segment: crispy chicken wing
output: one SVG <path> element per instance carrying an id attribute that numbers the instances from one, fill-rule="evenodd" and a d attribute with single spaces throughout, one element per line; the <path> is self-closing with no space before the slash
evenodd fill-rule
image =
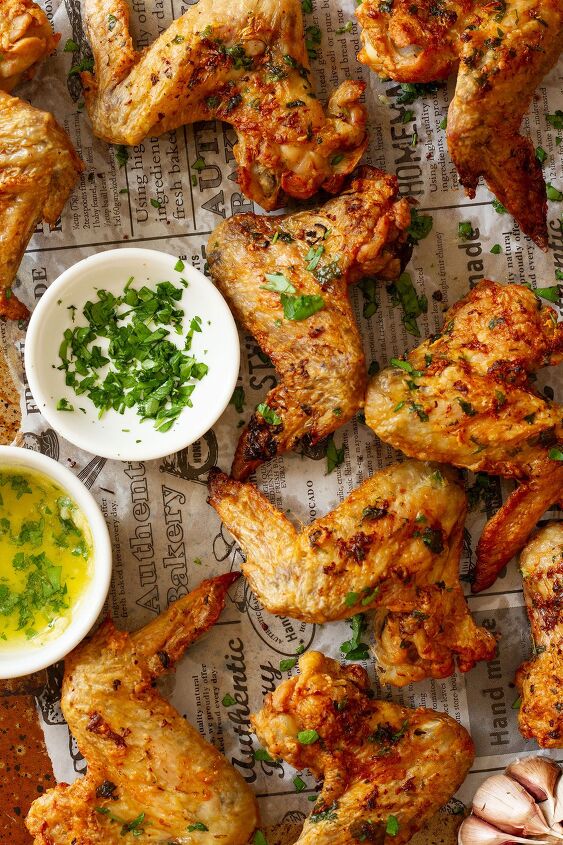
<path id="1" fill-rule="evenodd" d="M 367 144 L 365 108 L 359 102 L 364 89 L 363 83 L 347 81 L 334 92 L 325 110 L 316 98 L 310 82 L 309 60 L 305 44 L 300 0 L 202 0 L 169 26 L 149 49 L 139 52 L 134 49 L 129 31 L 129 10 L 127 0 L 83 0 L 83 20 L 95 59 L 95 75 L 82 73 L 86 102 L 95 134 L 111 143 L 135 145 L 148 136 L 161 134 L 186 123 L 217 119 L 233 124 L 240 141 L 234 148 L 241 191 L 267 209 L 282 207 L 286 195 L 303 199 L 322 189 L 337 193 L 346 175 L 356 166 Z"/>
<path id="2" fill-rule="evenodd" d="M 245 478 L 261 463 L 303 442 L 313 445 L 354 416 L 363 403 L 366 381 L 366 369 L 361 339 L 348 297 L 347 286 L 365 276 L 374 274 L 383 279 L 394 279 L 400 274 L 402 261 L 407 260 L 407 229 L 410 223 L 410 207 L 407 199 L 398 199 L 397 180 L 381 171 L 366 166 L 345 192 L 316 211 L 303 211 L 284 218 L 239 214 L 219 225 L 208 240 L 207 255 L 211 273 L 238 320 L 250 331 L 276 367 L 280 383 L 263 400 L 270 412 L 255 412 L 240 438 L 231 472 L 235 478 Z"/>
<path id="3" fill-rule="evenodd" d="M 424 708 L 410 709 L 388 701 L 374 700 L 366 672 L 359 666 L 343 666 L 317 652 L 309 652 L 299 659 L 300 674 L 281 683 L 274 693 L 267 695 L 263 709 L 251 718 L 257 737 L 272 756 L 280 758 L 299 769 L 309 768 L 316 777 L 324 779 L 323 788 L 298 840 L 298 845 L 355 845 L 359 842 L 406 843 L 428 818 L 456 792 L 468 772 L 474 757 L 473 743 L 467 731 L 448 715 Z"/>
<path id="4" fill-rule="evenodd" d="M 554 522 L 539 530 L 521 554 L 520 565 L 524 582 L 524 594 L 531 626 L 536 655 L 520 667 L 516 676 L 516 684 L 521 696 L 519 715 L 519 728 L 525 739 L 535 739 L 541 747 L 563 748 L 563 603 L 561 593 L 563 585 L 563 522 Z"/>
<path id="5" fill-rule="evenodd" d="M 236 481 L 215 469 L 209 476 L 210 502 L 247 555 L 242 569 L 256 595 L 270 612 L 310 622 L 323 622 L 350 617 L 360 611 L 378 608 L 376 631 L 376 658 L 385 681 L 400 685 L 429 676 L 444 677 L 454 671 L 456 654 L 463 672 L 480 659 L 490 659 L 495 651 L 495 638 L 472 622 L 459 583 L 459 564 L 466 507 L 465 495 L 453 472 L 411 460 L 385 468 L 360 485 L 335 510 L 299 531 L 253 485 Z"/>
<path id="6" fill-rule="evenodd" d="M 0 0 L 0 89 L 9 92 L 21 81 L 32 77 L 37 63 L 52 52 L 60 39 L 60 35 L 55 35 L 43 10 L 31 0 Z"/>
<path id="7" fill-rule="evenodd" d="M 395 0 L 391 3 L 382 3 L 377 0 L 365 0 L 355 11 L 362 26 L 363 49 L 357 58 L 385 77 L 410 83 L 445 79 L 459 63 L 456 91 L 448 112 L 447 137 L 450 153 L 469 196 L 473 198 L 479 177 L 483 176 L 489 188 L 514 217 L 523 231 L 543 249 L 547 248 L 546 191 L 541 167 L 530 140 L 519 135 L 521 121 L 542 78 L 556 63 L 563 41 L 563 10 L 560 0 L 424 0 L 413 5 L 410 0 Z"/>
<path id="8" fill-rule="evenodd" d="M 27 310 L 12 293 L 10 286 L 14 279 L 26 247 L 37 225 L 42 219 L 52 225 L 56 223 L 83 167 L 68 137 L 51 114 L 36 109 L 19 99 L 0 90 L 0 316 L 23 320 L 28 314 Z"/>
<path id="9" fill-rule="evenodd" d="M 63 712 L 80 750 L 88 761 L 88 774 L 72 785 L 60 784 L 35 801 L 25 822 L 38 845 L 118 845 L 129 830 L 140 845 L 169 843 L 207 845 L 220 841 L 226 845 L 244 845 L 257 825 L 257 806 L 251 790 L 221 754 L 160 695 L 154 680 L 182 656 L 184 650 L 214 624 L 224 606 L 226 591 L 237 575 L 228 574 L 204 582 L 149 624 L 132 635 L 116 630 L 110 620 L 102 625 L 92 639 L 80 645 L 66 660 L 62 700 Z"/>
<path id="10" fill-rule="evenodd" d="M 543 304 L 525 285 L 501 285 L 485 279 L 447 312 L 442 333 L 430 338 L 409 353 L 405 360 L 395 361 L 371 380 L 366 397 L 366 422 L 381 439 L 415 458 L 452 463 L 456 466 L 511 477 L 524 482 L 486 526 L 478 547 L 477 571 L 473 588 L 476 592 L 491 585 L 502 567 L 520 550 L 542 513 L 563 495 L 563 462 L 550 459 L 559 455 L 554 446 L 563 442 L 562 408 L 536 392 L 529 375 L 544 365 L 558 363 L 563 357 L 563 323 L 557 323 L 554 309 Z"/>

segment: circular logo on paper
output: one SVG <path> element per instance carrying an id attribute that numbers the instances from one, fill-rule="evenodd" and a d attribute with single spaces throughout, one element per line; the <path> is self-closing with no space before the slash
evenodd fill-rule
<path id="1" fill-rule="evenodd" d="M 43 432 L 39 433 L 27 432 L 23 434 L 24 447 L 33 451 L 39 452 L 58 461 L 60 455 L 58 436 L 52 429 L 47 429 Z"/>
<path id="2" fill-rule="evenodd" d="M 244 608 L 254 629 L 262 641 L 278 654 L 285 656 L 294 656 L 299 648 L 304 651 L 309 649 L 315 636 L 316 626 L 285 617 L 274 616 L 264 608 L 247 583 L 244 585 Z"/>
<path id="3" fill-rule="evenodd" d="M 203 437 L 184 449 L 163 459 L 160 465 L 160 471 L 191 481 L 203 484 L 207 484 L 207 475 L 212 466 L 216 465 L 218 457 L 218 445 L 216 436 L 213 430 L 209 430 Z"/>

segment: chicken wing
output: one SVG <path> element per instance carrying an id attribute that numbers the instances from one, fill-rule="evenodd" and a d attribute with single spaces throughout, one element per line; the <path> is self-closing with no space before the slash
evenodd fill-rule
<path id="1" fill-rule="evenodd" d="M 466 671 L 479 659 L 491 659 L 496 646 L 493 636 L 474 625 L 459 585 L 459 564 L 466 507 L 465 495 L 453 471 L 410 461 L 383 469 L 359 486 L 333 512 L 298 531 L 253 485 L 236 481 L 215 469 L 209 475 L 210 502 L 242 548 L 247 560 L 241 567 L 255 594 L 270 612 L 310 622 L 323 622 L 350 617 L 364 610 L 379 608 L 376 629 L 376 659 L 384 680 L 401 686 L 427 676 L 442 677 L 452 673 L 456 654 L 462 671 Z"/>
<path id="2" fill-rule="evenodd" d="M 9 92 L 21 81 L 32 77 L 37 63 L 50 54 L 55 48 L 61 35 L 55 35 L 43 10 L 31 0 L 0 0 L 0 89 Z"/>
<path id="3" fill-rule="evenodd" d="M 489 188 L 514 217 L 523 231 L 545 250 L 548 244 L 546 191 L 542 171 L 531 141 L 519 134 L 520 125 L 540 81 L 557 61 L 563 41 L 563 10 L 559 0 L 422 0 L 413 5 L 410 0 L 397 0 L 383 3 L 378 0 L 364 0 L 355 12 L 362 26 L 363 49 L 357 58 L 382 76 L 411 83 L 445 79 L 459 63 L 456 90 L 448 112 L 447 135 L 449 151 L 468 195 L 473 198 L 479 177 L 483 176 Z"/>
<path id="4" fill-rule="evenodd" d="M 305 44 L 300 0 L 202 0 L 169 26 L 149 49 L 139 52 L 134 49 L 129 30 L 129 10 L 127 0 L 85 0 L 82 4 L 84 22 L 95 60 L 95 75 L 82 73 L 86 103 L 95 134 L 109 142 L 130 145 L 194 121 L 221 119 L 233 125 L 240 140 L 233 150 L 238 166 L 238 179 L 242 192 L 268 210 L 283 206 L 286 195 L 305 199 L 321 188 L 334 193 L 357 164 L 367 144 L 365 107 L 359 103 L 365 86 L 361 82 L 347 81 L 333 93 L 325 110 L 317 99 L 311 86 L 309 62 Z"/>
<path id="5" fill-rule="evenodd" d="M 80 645 L 66 660 L 62 700 L 63 713 L 89 767 L 86 775 L 72 785 L 60 784 L 35 801 L 25 822 L 37 845 L 117 845 L 124 842 L 123 836 L 131 831 L 140 845 L 171 843 L 210 845 L 219 840 L 226 845 L 245 845 L 259 821 L 255 797 L 239 774 L 159 693 L 154 680 L 171 667 L 189 645 L 215 623 L 224 605 L 227 590 L 237 575 L 228 574 L 206 581 L 132 636 L 116 630 L 110 620 L 102 625 L 92 639 Z"/>
<path id="6" fill-rule="evenodd" d="M 474 759 L 473 743 L 467 731 L 448 715 L 424 708 L 410 709 L 388 701 L 374 700 L 366 672 L 359 666 L 343 666 L 317 652 L 308 652 L 299 659 L 300 674 L 285 681 L 272 693 L 267 695 L 263 709 L 251 718 L 257 737 L 271 756 L 281 758 L 298 769 L 309 768 L 316 777 L 324 779 L 322 791 L 296 845 L 355 845 L 359 842 L 406 843 L 440 806 L 446 803 L 461 785 Z"/>
<path id="7" fill-rule="evenodd" d="M 410 223 L 410 207 L 407 199 L 398 199 L 397 180 L 381 171 L 365 167 L 345 192 L 316 211 L 303 211 L 284 218 L 239 214 L 219 225 L 208 240 L 207 255 L 212 277 L 226 298 L 238 321 L 250 331 L 276 367 L 280 383 L 270 392 L 241 435 L 231 471 L 235 478 L 246 478 L 261 463 L 303 442 L 312 446 L 354 416 L 363 403 L 366 383 L 366 370 L 362 342 L 347 294 L 347 286 L 365 276 L 374 274 L 383 279 L 396 279 L 407 257 L 407 229 Z"/>
<path id="8" fill-rule="evenodd" d="M 543 511 L 563 495 L 563 462 L 559 461 L 560 450 L 554 447 L 563 442 L 562 407 L 539 394 L 533 387 L 529 375 L 542 366 L 563 360 L 563 323 L 558 323 L 553 309 L 543 304 L 530 288 L 519 285 L 501 285 L 485 279 L 446 313 L 443 331 L 411 351 L 405 359 L 395 361 L 371 380 L 366 397 L 366 422 L 381 439 L 415 458 L 446 462 L 470 469 L 514 478 L 524 482 L 486 526 L 477 550 L 477 568 L 473 589 L 478 592 L 493 583 L 501 568 L 520 550 Z"/>
<path id="9" fill-rule="evenodd" d="M 525 739 L 535 739 L 541 747 L 563 748 L 563 604 L 561 595 L 563 567 L 563 522 L 554 522 L 539 530 L 523 551 L 519 560 L 524 582 L 524 595 L 530 620 L 536 656 L 519 667 L 515 680 L 521 697 L 519 715 L 519 728 Z"/>
<path id="10" fill-rule="evenodd" d="M 0 90 L 0 315 L 13 319 L 25 319 L 28 315 L 27 309 L 13 294 L 10 287 L 15 277 L 27 244 L 37 225 L 42 219 L 53 226 L 57 221 L 83 167 L 67 135 L 50 114 L 36 109 L 19 99 Z"/>

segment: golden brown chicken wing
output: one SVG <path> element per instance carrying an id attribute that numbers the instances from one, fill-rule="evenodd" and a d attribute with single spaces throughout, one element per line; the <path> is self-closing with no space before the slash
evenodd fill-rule
<path id="1" fill-rule="evenodd" d="M 546 220 L 546 191 L 542 171 L 531 141 L 519 134 L 520 125 L 536 88 L 546 73 L 555 65 L 563 44 L 563 10 L 560 0 L 425 0 L 414 4 L 409 0 L 396 0 L 384 3 L 379 0 L 364 0 L 355 11 L 362 26 L 363 49 L 357 58 L 382 76 L 409 83 L 445 79 L 459 63 L 456 90 L 448 112 L 447 137 L 449 150 L 467 194 L 473 198 L 479 177 L 483 176 L 489 188 L 514 217 L 523 231 L 545 250 L 548 243 Z"/>
<path id="2" fill-rule="evenodd" d="M 453 472 L 426 464 L 410 461 L 383 469 L 359 486 L 335 510 L 299 531 L 252 484 L 235 481 L 216 469 L 209 474 L 210 503 L 241 546 L 246 559 L 241 569 L 263 605 L 272 613 L 311 622 L 323 622 L 350 617 L 364 610 L 378 608 L 375 653 L 383 680 L 400 686 L 429 676 L 443 677 L 453 672 L 457 655 L 462 672 L 470 669 L 478 659 L 490 659 L 495 651 L 495 638 L 472 622 L 459 583 L 459 564 L 466 507 L 465 495 Z"/>
<path id="3" fill-rule="evenodd" d="M 102 625 L 92 639 L 79 646 L 66 660 L 61 708 L 88 766 L 87 774 L 72 785 L 60 784 L 35 801 L 25 822 L 37 845 L 117 845 L 126 841 L 123 837 L 130 832 L 139 845 L 170 843 L 245 845 L 259 820 L 255 798 L 240 775 L 159 693 L 154 680 L 177 661 L 188 646 L 214 624 L 224 606 L 226 591 L 237 575 L 228 574 L 207 581 L 175 603 L 158 618 L 132 635 L 116 630 L 110 620 Z"/>
<path id="4" fill-rule="evenodd" d="M 27 308 L 14 297 L 10 287 L 14 279 L 27 244 L 37 225 L 43 219 L 51 225 L 56 223 L 83 167 L 67 135 L 50 114 L 36 109 L 19 99 L 0 90 L 0 315 L 13 319 L 24 319 L 28 314 Z"/>
<path id="5" fill-rule="evenodd" d="M 0 0 L 0 89 L 9 92 L 21 81 L 32 77 L 37 63 L 50 54 L 55 48 L 61 35 L 55 35 L 43 10 L 31 0 Z"/>
<path id="6" fill-rule="evenodd" d="M 267 695 L 263 709 L 251 718 L 257 737 L 272 756 L 281 758 L 297 768 L 309 768 L 317 778 L 323 778 L 323 787 L 296 845 L 355 845 L 359 842 L 406 843 L 428 818 L 456 792 L 468 772 L 474 757 L 473 743 L 467 731 L 448 715 L 424 708 L 410 709 L 388 701 L 374 700 L 366 672 L 359 666 L 343 666 L 317 652 L 309 652 L 299 659 L 300 674 L 281 683 L 274 693 Z"/>
<path id="7" fill-rule="evenodd" d="M 357 164 L 367 144 L 365 107 L 359 103 L 365 84 L 348 80 L 334 92 L 325 110 L 316 98 L 311 84 L 309 62 L 305 44 L 300 0 L 201 0 L 171 25 L 148 50 L 135 52 L 129 31 L 129 10 L 127 0 L 83 0 L 82 15 L 95 60 L 95 75 L 82 73 L 86 102 L 95 134 L 109 142 L 130 145 L 190 122 L 219 119 L 232 124 L 240 139 L 234 150 L 242 192 L 268 210 L 283 206 L 285 195 L 305 199 L 321 188 L 336 193 L 345 178 Z"/>
<path id="8" fill-rule="evenodd" d="M 563 357 L 563 324 L 557 322 L 553 308 L 542 304 L 533 291 L 522 285 L 501 285 L 485 279 L 446 313 L 443 331 L 411 351 L 405 359 L 395 361 L 371 380 L 366 397 L 366 422 L 381 439 L 410 456 L 449 463 L 470 469 L 514 478 L 524 482 L 486 526 L 477 551 L 477 570 L 473 588 L 476 592 L 491 585 L 502 567 L 519 551 L 543 512 L 563 495 L 563 465 L 557 445 L 563 442 L 562 407 L 540 395 L 533 387 L 529 375 L 541 366 L 558 363 Z"/>
<path id="9" fill-rule="evenodd" d="M 209 238 L 207 256 L 212 277 L 226 298 L 238 321 L 250 331 L 276 367 L 280 383 L 270 392 L 241 435 L 231 471 L 235 478 L 245 478 L 261 463 L 303 442 L 313 445 L 354 416 L 363 403 L 366 381 L 366 369 L 361 339 L 346 291 L 350 284 L 372 273 L 383 279 L 396 279 L 406 258 L 407 229 L 410 223 L 410 207 L 407 199 L 398 199 L 397 180 L 381 171 L 365 167 L 345 192 L 316 211 L 304 211 L 282 218 L 240 213 L 220 225 Z"/>
<path id="10" fill-rule="evenodd" d="M 563 748 L 563 601 L 561 593 L 563 582 L 563 522 L 553 522 L 539 530 L 521 554 L 520 565 L 524 582 L 524 595 L 531 625 L 535 656 L 520 667 L 516 676 L 516 684 L 520 694 L 519 727 L 522 734 L 526 739 L 535 739 L 541 747 Z"/>

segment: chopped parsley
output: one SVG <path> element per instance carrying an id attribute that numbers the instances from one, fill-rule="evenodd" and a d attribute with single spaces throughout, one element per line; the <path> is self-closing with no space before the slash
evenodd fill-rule
<path id="1" fill-rule="evenodd" d="M 492 200 L 492 206 L 497 213 L 501 215 L 506 213 L 507 211 L 506 207 L 496 198 Z"/>
<path id="2" fill-rule="evenodd" d="M 548 156 L 546 152 L 543 147 L 539 146 L 537 146 L 535 152 L 535 156 L 538 161 L 542 164 L 545 162 Z"/>
<path id="3" fill-rule="evenodd" d="M 263 832 L 258 829 L 254 834 L 252 842 L 253 842 L 253 845 L 268 845 L 266 838 Z"/>
<path id="4" fill-rule="evenodd" d="M 341 652 L 344 654 L 346 659 L 352 661 L 367 660 L 369 656 L 369 646 L 359 640 L 367 627 L 364 614 L 360 613 L 351 617 L 349 621 L 352 631 L 352 635 L 350 639 L 342 643 L 340 647 Z"/>
<path id="5" fill-rule="evenodd" d="M 332 473 L 334 469 L 341 465 L 344 461 L 345 457 L 345 449 L 344 445 L 339 449 L 336 445 L 332 434 L 328 437 L 327 453 L 326 451 L 327 465 L 327 474 Z"/>
<path id="6" fill-rule="evenodd" d="M 63 50 L 63 52 L 71 52 L 71 53 L 79 51 L 79 46 L 73 39 L 69 38 L 65 43 Z"/>
<path id="7" fill-rule="evenodd" d="M 476 416 L 477 412 L 474 408 L 471 403 L 467 401 L 460 398 L 456 398 L 456 400 L 459 404 L 464 414 L 470 416 Z"/>
<path id="8" fill-rule="evenodd" d="M 282 422 L 282 418 L 277 414 L 275 410 L 265 403 L 261 403 L 256 407 L 256 412 L 260 414 L 266 422 L 270 425 L 279 426 Z"/>
<path id="9" fill-rule="evenodd" d="M 121 837 L 131 832 L 134 837 L 138 837 L 145 833 L 143 826 L 142 825 L 145 820 L 145 813 L 141 812 L 136 818 L 131 821 L 127 821 L 111 812 L 108 807 L 94 807 L 96 812 L 107 817 L 111 821 L 122 825 L 121 830 Z"/>
<path id="10" fill-rule="evenodd" d="M 255 760 L 263 762 L 275 762 L 271 756 L 266 749 L 260 748 L 254 751 L 254 756 Z"/>
<path id="11" fill-rule="evenodd" d="M 408 234 L 413 241 L 417 242 L 427 237 L 431 231 L 433 226 L 433 220 L 432 216 L 419 214 L 415 208 L 411 208 L 411 222 L 407 230 Z"/>
<path id="12" fill-rule="evenodd" d="M 299 731 L 297 735 L 297 739 L 300 744 L 304 745 L 308 745 L 313 744 L 318 741 L 320 737 L 317 731 L 313 729 L 309 729 L 307 730 Z"/>
<path id="13" fill-rule="evenodd" d="M 556 110 L 555 114 L 547 114 L 546 116 L 547 122 L 557 130 L 563 130 L 563 110 Z"/>
<path id="14" fill-rule="evenodd" d="M 199 831 L 205 832 L 209 830 L 207 826 L 202 822 L 198 821 L 187 826 L 188 832 L 192 832 Z"/>
<path id="15" fill-rule="evenodd" d="M 435 554 L 441 554 L 444 549 L 442 531 L 439 529 L 428 527 L 424 529 L 422 536 L 422 540 L 429 550 Z"/>
<path id="16" fill-rule="evenodd" d="M 548 455 L 551 460 L 559 461 L 563 461 L 563 449 L 555 447 L 550 449 Z"/>
<path id="17" fill-rule="evenodd" d="M 129 154 L 127 148 L 123 145 L 119 145 L 115 147 L 115 159 L 120 169 L 125 166 L 129 158 Z"/>
<path id="18" fill-rule="evenodd" d="M 313 823 L 317 823 L 323 821 L 333 821 L 337 819 L 337 815 L 336 811 L 338 808 L 338 804 L 336 801 L 327 808 L 321 811 L 317 812 L 313 812 L 309 818 L 309 822 Z"/>
<path id="19" fill-rule="evenodd" d="M 279 664 L 280 671 L 288 671 L 295 667 L 297 663 L 297 657 L 292 657 L 290 658 L 282 659 Z"/>
<path id="20" fill-rule="evenodd" d="M 299 321 L 308 318 L 324 308 L 325 304 L 323 297 L 319 295 L 303 295 L 297 296 L 287 293 L 281 293 L 281 300 L 283 308 L 284 317 L 289 320 Z"/>
<path id="21" fill-rule="evenodd" d="M 542 298 L 555 304 L 559 304 L 562 298 L 563 294 L 563 285 L 555 285 L 550 287 L 540 288 L 536 288 L 535 293 Z"/>
<path id="22" fill-rule="evenodd" d="M 394 837 L 398 834 L 399 830 L 399 824 L 397 818 L 393 815 L 389 815 L 387 820 L 386 827 L 386 834 Z"/>
<path id="23" fill-rule="evenodd" d="M 547 198 L 551 201 L 559 202 L 563 200 L 563 193 L 557 188 L 548 182 L 546 185 L 546 192 Z"/>
<path id="24" fill-rule="evenodd" d="M 236 704 L 237 703 L 236 701 L 231 694 L 227 693 L 223 696 L 222 701 L 222 705 L 226 707 L 230 707 Z"/>
<path id="25" fill-rule="evenodd" d="M 370 277 L 368 277 L 361 280 L 358 286 L 361 290 L 364 302 L 363 307 L 363 317 L 368 319 L 375 314 L 379 307 L 379 303 L 376 295 L 377 285 L 377 279 Z"/>
<path id="26" fill-rule="evenodd" d="M 341 26 L 337 29 L 335 31 L 336 34 L 342 34 L 347 33 L 352 31 L 353 26 L 353 22 L 349 19 L 345 24 Z"/>
<path id="27" fill-rule="evenodd" d="M 245 394 L 244 387 L 240 386 L 236 386 L 234 390 L 233 394 L 230 400 L 229 404 L 233 404 L 236 410 L 239 414 L 243 413 L 244 409 L 245 401 Z"/>
<path id="28" fill-rule="evenodd" d="M 261 289 L 281 293 L 295 294 L 296 290 L 292 283 L 287 278 L 284 274 L 280 272 L 274 273 L 266 273 L 265 276 L 267 284 L 261 286 Z"/>
<path id="29" fill-rule="evenodd" d="M 496 244 L 490 249 L 490 253 L 497 255 L 502 253 L 502 248 L 500 244 Z"/>
<path id="30" fill-rule="evenodd" d="M 401 274 L 398 280 L 387 287 L 387 290 L 391 297 L 392 305 L 401 307 L 403 311 L 402 321 L 407 332 L 417 337 L 420 337 L 420 330 L 417 323 L 417 318 L 422 314 L 427 312 L 428 306 L 426 295 L 418 295 L 413 285 L 410 274 L 405 272 Z"/>
<path id="31" fill-rule="evenodd" d="M 461 239 L 466 240 L 474 238 L 474 231 L 471 222 L 467 221 L 463 221 L 458 224 L 458 234 Z"/>
<path id="32" fill-rule="evenodd" d="M 293 778 L 293 783 L 295 788 L 297 792 L 301 792 L 305 789 L 307 785 L 305 781 L 298 775 Z"/>
<path id="33" fill-rule="evenodd" d="M 440 86 L 436 83 L 403 83 L 400 85 L 401 93 L 397 98 L 397 103 L 403 105 L 410 105 L 419 97 L 424 97 L 437 91 Z"/>

